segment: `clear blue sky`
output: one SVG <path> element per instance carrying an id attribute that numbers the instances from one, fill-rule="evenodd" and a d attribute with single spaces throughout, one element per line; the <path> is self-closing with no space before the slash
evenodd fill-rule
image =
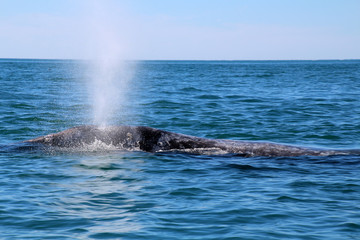
<path id="1" fill-rule="evenodd" d="M 111 0 L 0 0 L 0 58 L 43 58 L 78 59 L 96 57 L 100 54 L 115 53 L 126 59 L 168 59 L 223 60 L 290 59 L 360 59 L 360 0 L 182 0 Z"/>

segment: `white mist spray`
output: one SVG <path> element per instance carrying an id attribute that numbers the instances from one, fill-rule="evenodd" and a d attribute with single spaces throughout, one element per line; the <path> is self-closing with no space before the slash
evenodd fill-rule
<path id="1" fill-rule="evenodd" d="M 120 18 L 115 14 L 121 14 L 116 11 L 115 5 L 109 5 L 109 1 L 94 1 L 89 1 L 91 13 L 89 18 L 90 44 L 89 50 L 93 59 L 90 66 L 89 89 L 93 115 L 93 124 L 104 126 L 112 124 L 116 121 L 124 121 L 124 116 L 120 114 L 125 112 L 123 108 L 126 104 L 126 99 L 131 77 L 131 69 L 129 65 L 125 60 L 125 47 L 123 23 Z"/>

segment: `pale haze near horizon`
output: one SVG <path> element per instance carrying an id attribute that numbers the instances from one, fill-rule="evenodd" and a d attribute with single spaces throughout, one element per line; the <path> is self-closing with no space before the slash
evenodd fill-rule
<path id="1" fill-rule="evenodd" d="M 261 0 L 195 0 L 191 1 L 139 0 L 118 1 L 76 0 L 55 0 L 51 1 L 41 0 L 0 0 L 0 58 L 80 59 L 97 58 L 104 48 L 108 52 L 114 50 L 124 59 L 137 60 L 284 60 L 307 59 L 311 60 L 324 59 L 360 59 L 360 1 L 354 0 L 281 1 Z"/>

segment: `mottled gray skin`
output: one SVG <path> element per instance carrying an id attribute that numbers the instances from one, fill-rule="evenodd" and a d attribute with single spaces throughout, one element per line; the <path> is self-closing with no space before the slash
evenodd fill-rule
<path id="1" fill-rule="evenodd" d="M 142 126 L 110 126 L 105 128 L 94 126 L 78 126 L 61 132 L 44 136 L 26 141 L 23 143 L 37 144 L 54 147 L 75 149 L 98 142 L 114 147 L 120 150 L 136 150 L 150 152 L 168 152 L 175 151 L 199 154 L 234 154 L 246 157 L 261 156 L 297 156 L 306 155 L 323 156 L 353 154 L 360 154 L 356 151 L 321 150 L 264 142 L 253 142 L 230 140 L 221 140 L 209 139 L 185 135 Z"/>

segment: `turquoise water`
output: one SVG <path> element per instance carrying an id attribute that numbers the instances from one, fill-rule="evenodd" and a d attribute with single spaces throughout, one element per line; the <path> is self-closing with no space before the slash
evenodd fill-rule
<path id="1" fill-rule="evenodd" d="M 16 151 L 6 147 L 16 142 L 59 131 L 78 125 L 91 123 L 92 109 L 87 87 L 86 65 L 78 61 L 0 59 L 0 145 L 4 147 L 0 154 L 0 239 L 360 239 L 360 156 L 305 157 L 258 157 L 250 158 L 178 154 L 157 154 L 138 152 L 62 152 Z M 117 103 L 121 110 L 113 118 L 111 124 L 143 125 L 201 137 L 258 141 L 269 141 L 311 147 L 342 149 L 360 149 L 360 61 L 147 61 L 137 63 L 126 101 Z"/>

